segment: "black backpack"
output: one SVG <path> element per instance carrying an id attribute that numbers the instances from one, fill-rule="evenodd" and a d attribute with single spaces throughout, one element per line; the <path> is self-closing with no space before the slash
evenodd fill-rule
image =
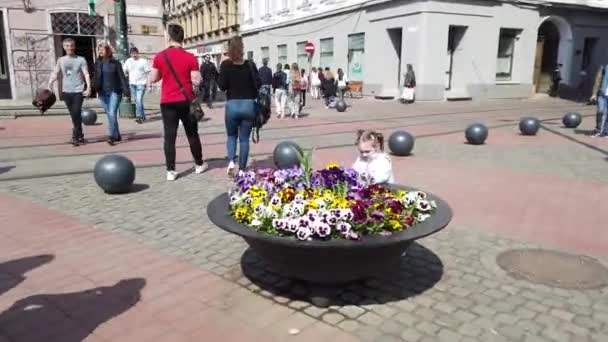
<path id="1" fill-rule="evenodd" d="M 253 63 L 247 62 L 250 66 L 251 76 L 257 93 L 256 104 L 254 125 L 255 129 L 255 135 L 252 131 L 252 143 L 259 143 L 259 132 L 262 127 L 268 122 L 271 116 L 271 102 L 270 95 L 265 89 L 261 88 L 261 83 L 257 74 Z"/>

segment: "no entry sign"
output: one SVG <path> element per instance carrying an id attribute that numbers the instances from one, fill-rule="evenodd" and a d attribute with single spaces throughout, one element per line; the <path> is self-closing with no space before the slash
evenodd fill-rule
<path id="1" fill-rule="evenodd" d="M 310 54 L 312 54 L 314 52 L 315 48 L 314 44 L 311 42 L 307 42 L 305 46 L 305 51 Z"/>

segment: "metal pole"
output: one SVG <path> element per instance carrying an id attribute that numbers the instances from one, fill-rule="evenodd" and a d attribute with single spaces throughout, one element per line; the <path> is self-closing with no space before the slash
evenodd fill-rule
<path id="1" fill-rule="evenodd" d="M 114 0 L 115 14 L 115 25 L 117 44 L 117 51 L 118 59 L 123 63 L 128 57 L 128 47 L 127 28 L 126 5 L 125 0 Z"/>

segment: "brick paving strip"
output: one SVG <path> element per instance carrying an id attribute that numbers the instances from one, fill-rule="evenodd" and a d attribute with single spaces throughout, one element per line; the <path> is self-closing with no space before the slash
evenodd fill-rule
<path id="1" fill-rule="evenodd" d="M 61 213 L 12 196 L 0 195 L 0 293 L 0 341 L 53 341 L 62 342 L 85 341 L 251 341 L 255 340 L 272 341 L 285 339 L 292 327 L 301 331 L 293 340 L 329 339 L 343 341 L 351 340 L 348 334 L 280 305 L 273 304 L 217 276 L 171 256 L 168 256 L 126 237 L 100 230 Z M 215 304 L 220 298 L 224 307 Z M 231 299 L 230 305 L 225 305 L 227 297 Z"/>

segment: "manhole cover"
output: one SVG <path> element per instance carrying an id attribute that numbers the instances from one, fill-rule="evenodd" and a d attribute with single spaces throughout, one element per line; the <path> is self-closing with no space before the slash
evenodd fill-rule
<path id="1" fill-rule="evenodd" d="M 608 269 L 594 259 L 586 256 L 573 255 L 559 252 L 537 249 L 520 249 L 516 250 L 509 250 L 500 254 L 497 258 L 497 264 L 504 270 L 516 279 L 524 279 L 530 282 L 568 289 L 596 289 L 608 285 Z"/>

